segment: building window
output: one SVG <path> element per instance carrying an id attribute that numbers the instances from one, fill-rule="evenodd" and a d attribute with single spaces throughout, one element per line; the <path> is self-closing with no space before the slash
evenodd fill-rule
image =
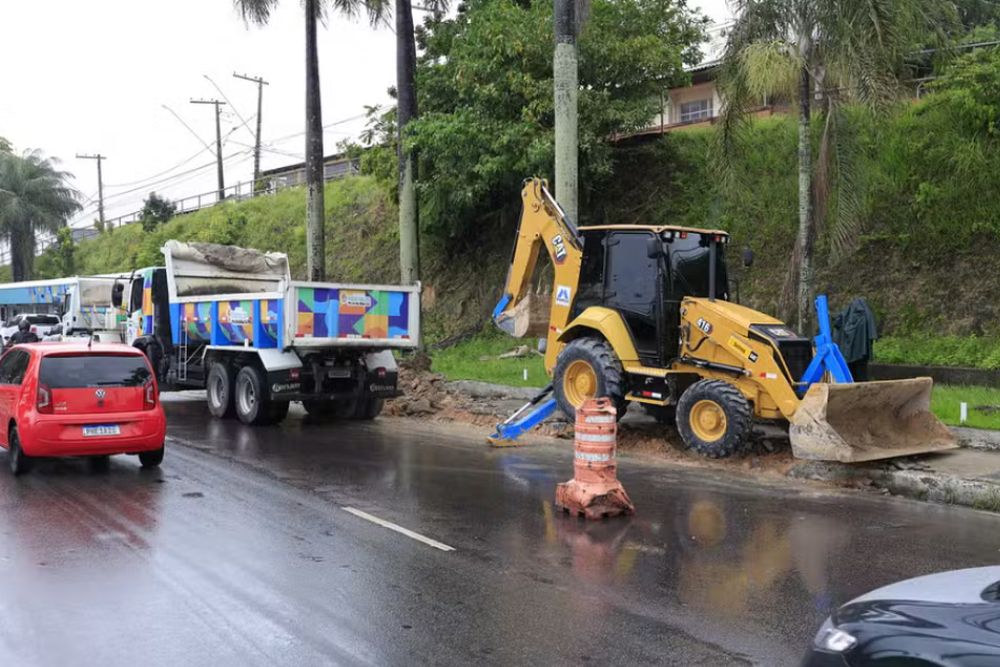
<path id="1" fill-rule="evenodd" d="M 713 103 L 711 98 L 682 103 L 680 106 L 680 121 L 683 123 L 694 122 L 713 118 Z"/>

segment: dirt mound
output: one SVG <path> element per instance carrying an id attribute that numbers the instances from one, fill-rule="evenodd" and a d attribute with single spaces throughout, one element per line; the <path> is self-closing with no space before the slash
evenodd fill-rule
<path id="1" fill-rule="evenodd" d="M 403 364 L 400 369 L 399 385 L 404 395 L 387 403 L 385 413 L 392 416 L 413 417 L 435 421 L 455 421 L 483 427 L 484 437 L 523 403 L 523 399 L 499 396 L 494 398 L 473 397 L 452 387 L 443 375 L 422 369 L 420 364 Z M 773 472 L 783 475 L 794 462 L 785 442 L 776 445 L 772 438 L 756 437 L 745 455 L 719 460 L 708 459 L 685 448 L 675 428 L 644 419 L 640 410 L 626 418 L 618 427 L 618 449 L 630 454 L 683 464 L 731 469 L 736 468 L 751 472 Z M 573 426 L 559 413 L 534 429 L 532 434 L 570 440 L 573 436 Z"/>

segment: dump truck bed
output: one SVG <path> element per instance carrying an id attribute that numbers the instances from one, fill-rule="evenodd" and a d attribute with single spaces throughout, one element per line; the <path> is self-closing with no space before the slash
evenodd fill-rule
<path id="1" fill-rule="evenodd" d="M 419 285 L 404 286 L 296 281 L 291 280 L 286 256 L 279 253 L 265 253 L 229 247 L 186 244 L 170 241 L 164 248 L 171 315 L 172 336 L 175 344 L 208 344 L 214 347 L 242 346 L 264 349 L 307 349 L 344 347 L 373 349 L 416 348 L 419 344 L 420 319 Z"/>

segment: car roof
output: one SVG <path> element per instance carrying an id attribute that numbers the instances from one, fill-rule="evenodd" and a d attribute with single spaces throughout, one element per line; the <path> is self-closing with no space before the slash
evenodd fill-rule
<path id="1" fill-rule="evenodd" d="M 40 342 L 23 344 L 16 346 L 25 348 L 41 356 L 46 356 L 60 354 L 111 354 L 135 356 L 143 356 L 142 350 L 123 344 L 107 343 L 97 343 L 90 345 L 86 343 L 74 342 Z"/>

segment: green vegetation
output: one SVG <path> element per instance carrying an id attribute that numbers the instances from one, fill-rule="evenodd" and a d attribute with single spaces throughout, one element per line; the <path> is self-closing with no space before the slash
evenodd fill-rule
<path id="1" fill-rule="evenodd" d="M 550 381 L 545 371 L 542 356 L 532 351 L 529 356 L 520 358 L 498 359 L 497 357 L 522 345 L 533 346 L 534 339 L 519 340 L 504 335 L 500 332 L 488 332 L 448 348 L 431 352 L 433 362 L 432 369 L 436 372 L 443 373 L 448 380 L 474 380 L 514 386 L 543 387 Z M 525 368 L 528 373 L 528 381 L 523 380 Z"/>
<path id="2" fill-rule="evenodd" d="M 551 176 L 553 160 L 553 3 L 549 0 L 471 0 L 462 4 L 454 18 L 430 17 L 418 33 L 422 51 L 417 70 L 420 116 L 408 128 L 409 141 L 419 153 L 422 232 L 442 238 L 475 235 L 483 218 L 514 204 L 522 179 L 533 174 Z M 698 60 L 695 45 L 702 33 L 702 21 L 676 0 L 592 0 L 586 26 L 579 40 L 580 61 L 579 138 L 582 190 L 591 189 L 610 176 L 611 135 L 642 129 L 657 112 L 663 86 L 679 85 L 688 79 L 682 68 Z M 384 144 L 364 161 L 389 183 L 396 181 L 392 119 L 374 115 L 379 131 L 368 139 Z"/>
<path id="3" fill-rule="evenodd" d="M 995 370 L 1000 369 L 1000 337 L 954 336 L 939 336 L 885 337 L 875 342 L 874 353 L 876 361 L 886 363 L 963 367 Z"/>
<path id="4" fill-rule="evenodd" d="M 78 192 L 69 185 L 70 173 L 57 169 L 58 161 L 44 156 L 39 150 L 28 150 L 19 155 L 7 151 L 9 144 L 0 145 L 0 235 L 10 243 L 11 271 L 15 282 L 32 279 L 37 234 L 41 232 L 54 232 L 65 225 L 66 219 L 80 208 Z"/>
<path id="5" fill-rule="evenodd" d="M 950 425 L 960 425 L 960 402 L 968 403 L 968 419 L 965 426 L 985 429 L 1000 430 L 1000 388 L 965 386 L 956 386 L 936 385 L 932 395 L 932 410 L 941 420 Z"/>

